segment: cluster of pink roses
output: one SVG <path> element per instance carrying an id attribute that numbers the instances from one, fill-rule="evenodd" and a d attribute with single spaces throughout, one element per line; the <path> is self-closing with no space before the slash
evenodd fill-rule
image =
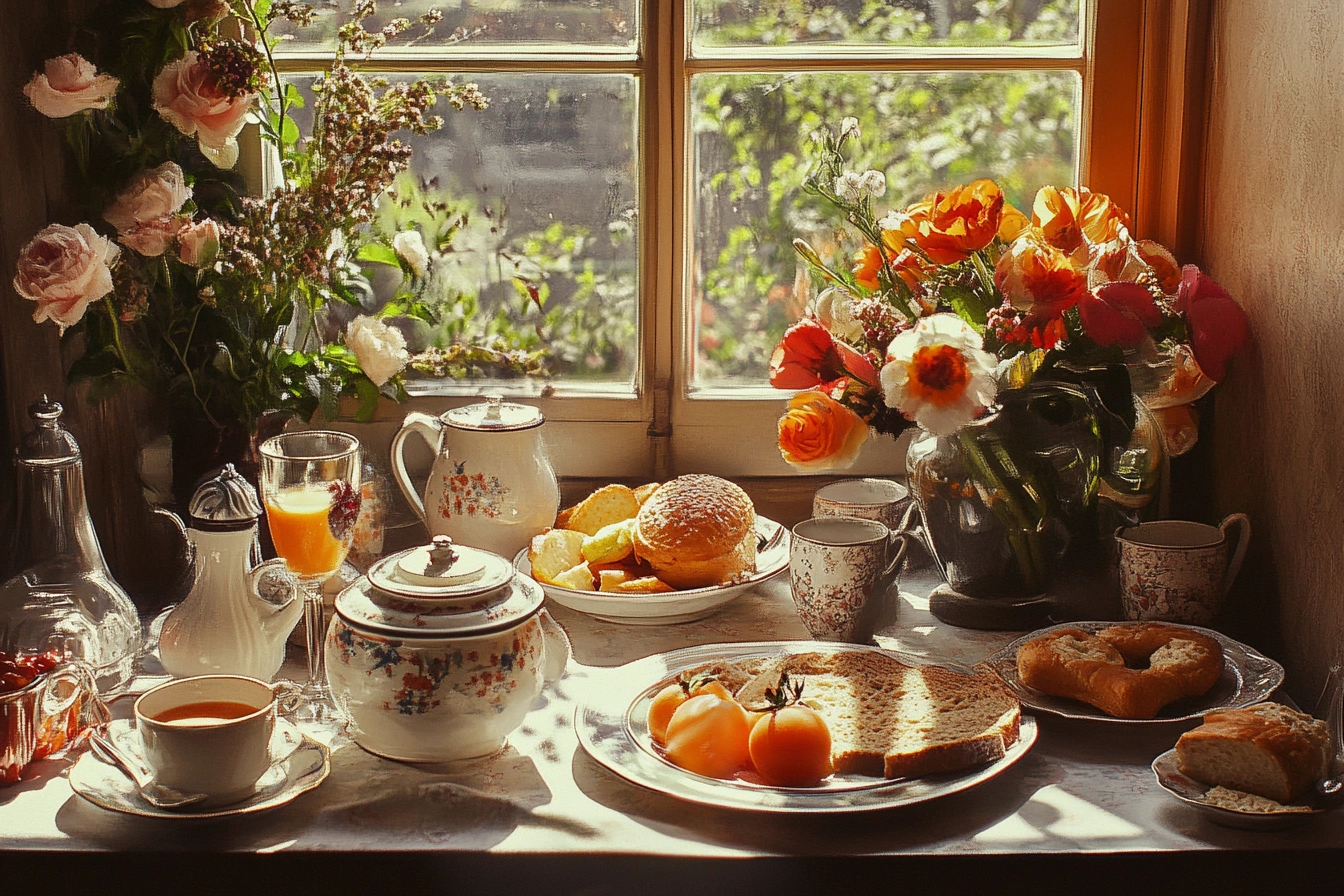
<path id="1" fill-rule="evenodd" d="M 20 254 L 14 285 L 19 294 L 36 303 L 34 321 L 54 321 L 62 331 L 79 322 L 89 305 L 113 291 L 111 268 L 120 252 L 85 222 L 73 227 L 54 223 L 38 233 Z M 179 164 L 167 162 L 135 174 L 102 214 L 122 245 L 146 257 L 162 256 L 176 241 L 181 262 L 201 268 L 213 264 L 219 245 L 220 227 L 212 218 L 197 219 L 183 211 L 193 193 Z M 256 95 L 222 85 L 209 60 L 195 50 L 164 66 L 153 81 L 153 109 L 184 136 L 195 136 L 202 154 L 220 168 L 232 167 L 238 156 L 237 138 Z M 47 60 L 43 72 L 36 73 L 23 89 L 36 109 L 50 118 L 62 118 L 110 107 L 121 85 L 117 78 L 103 73 L 76 52 Z M 172 8 L 183 0 L 148 0 L 154 7 Z"/>

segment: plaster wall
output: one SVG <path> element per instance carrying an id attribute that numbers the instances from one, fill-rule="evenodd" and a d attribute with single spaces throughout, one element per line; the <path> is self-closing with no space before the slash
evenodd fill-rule
<path id="1" fill-rule="evenodd" d="M 1203 267 L 1241 302 L 1251 321 L 1251 337 L 1226 381 L 1217 390 L 1212 429 L 1213 499 L 1217 513 L 1245 510 L 1253 521 L 1252 549 L 1233 597 L 1249 641 L 1279 647 L 1288 667 L 1290 691 L 1310 710 L 1331 664 L 1344 662 L 1344 338 L 1344 13 L 1337 0 L 1285 0 L 1275 3 L 1214 0 L 1210 51 L 1210 99 L 1202 197 L 1200 256 Z"/>

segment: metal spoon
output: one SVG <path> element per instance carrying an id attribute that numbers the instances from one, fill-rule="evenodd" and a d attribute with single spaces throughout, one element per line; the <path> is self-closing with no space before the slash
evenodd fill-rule
<path id="1" fill-rule="evenodd" d="M 198 803 L 207 798 L 207 794 L 197 793 L 185 793 L 157 783 L 140 765 L 105 736 L 95 732 L 90 737 L 89 742 L 92 749 L 97 755 L 121 769 L 134 783 L 140 796 L 153 806 L 163 809 L 181 808 Z"/>

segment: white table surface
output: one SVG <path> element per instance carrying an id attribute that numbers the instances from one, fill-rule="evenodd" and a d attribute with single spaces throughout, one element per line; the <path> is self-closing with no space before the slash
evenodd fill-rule
<path id="1" fill-rule="evenodd" d="M 571 637 L 574 653 L 565 675 L 547 689 L 500 755 L 454 766 L 414 766 L 380 759 L 347 742 L 335 744 L 332 775 L 317 789 L 265 813 L 201 821 L 140 818 L 104 810 L 74 794 L 63 776 L 66 762 L 37 762 L 24 782 L 0 791 L 0 885 L 59 861 L 98 877 L 151 863 L 164 875 L 181 874 L 199 887 L 249 875 L 258 867 L 303 874 L 310 883 L 380 879 L 394 868 L 432 876 L 488 875 L 499 884 L 547 881 L 545 891 L 670 893 L 689 880 L 707 881 L 735 891 L 790 892 L 805 879 L 971 880 L 1030 875 L 1032 893 L 1080 889 L 1074 869 L 1090 875 L 1089 892 L 1103 892 L 1120 880 L 1111 869 L 1119 858 L 1131 872 L 1226 874 L 1228 890 L 1255 892 L 1256 874 L 1344 867 L 1344 810 L 1325 813 L 1283 832 L 1246 832 L 1217 826 L 1160 790 L 1149 768 L 1150 760 L 1173 745 L 1182 725 L 1118 726 L 1041 716 L 1038 743 L 1018 764 L 977 788 L 918 805 L 847 815 L 779 816 L 694 805 L 633 785 L 606 770 L 582 751 L 573 727 L 576 700 L 589 689 L 610 685 L 619 665 L 651 654 L 704 643 L 807 638 L 793 610 L 785 575 L 748 592 L 703 621 L 671 626 L 630 626 L 600 621 L 553 605 L 550 611 Z M 895 620 L 883 629 L 878 642 L 914 655 L 974 663 L 1017 636 L 1013 633 L 971 631 L 940 624 L 927 611 L 928 571 L 905 577 Z M 128 699 L 115 703 L 118 715 L 128 714 Z"/>

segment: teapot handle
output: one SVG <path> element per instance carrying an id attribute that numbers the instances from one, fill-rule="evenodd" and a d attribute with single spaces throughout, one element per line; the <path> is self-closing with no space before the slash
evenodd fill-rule
<path id="1" fill-rule="evenodd" d="M 414 411 L 407 414 L 401 427 L 394 437 L 391 444 L 391 461 L 394 477 L 408 503 L 415 511 L 422 522 L 426 522 L 426 512 L 422 498 L 418 490 L 412 485 L 405 464 L 403 451 L 406 438 L 413 433 L 419 434 L 437 452 L 442 430 L 442 423 L 434 416 Z"/>

